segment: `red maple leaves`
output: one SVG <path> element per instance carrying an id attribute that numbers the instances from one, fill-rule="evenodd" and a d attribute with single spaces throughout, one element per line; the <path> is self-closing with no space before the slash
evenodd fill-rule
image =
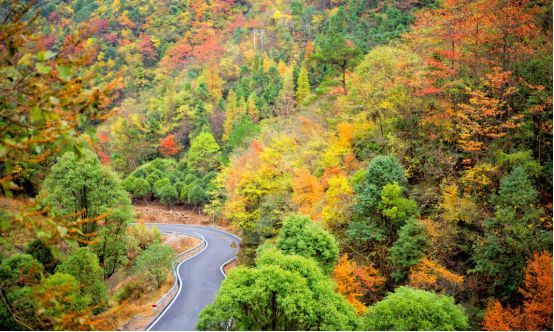
<path id="1" fill-rule="evenodd" d="M 179 144 L 174 141 L 174 135 L 172 134 L 168 134 L 168 136 L 160 141 L 160 143 L 159 152 L 167 158 L 168 158 L 180 151 L 181 147 Z"/>

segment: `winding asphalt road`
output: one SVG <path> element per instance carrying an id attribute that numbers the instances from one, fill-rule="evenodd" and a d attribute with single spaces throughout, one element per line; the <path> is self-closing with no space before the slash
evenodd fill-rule
<path id="1" fill-rule="evenodd" d="M 150 326 L 147 331 L 192 331 L 197 322 L 200 311 L 213 302 L 216 294 L 224 278 L 220 266 L 236 255 L 237 248 L 231 248 L 232 241 L 239 245 L 240 239 L 233 235 L 214 228 L 188 225 L 173 224 L 146 224 L 150 227 L 154 225 L 161 231 L 170 232 L 199 233 L 207 240 L 208 246 L 204 251 L 180 264 L 178 271 L 182 282 L 180 291 L 168 307 Z"/>

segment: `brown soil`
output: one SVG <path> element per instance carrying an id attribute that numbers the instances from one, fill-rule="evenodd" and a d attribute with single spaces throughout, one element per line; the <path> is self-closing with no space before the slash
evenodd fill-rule
<path id="1" fill-rule="evenodd" d="M 231 269 L 235 267 L 235 263 L 236 262 L 232 261 L 228 263 L 223 267 L 223 269 L 226 275 L 228 274 Z"/>
<path id="2" fill-rule="evenodd" d="M 215 222 L 213 225 L 211 216 L 199 211 L 198 209 L 194 210 L 187 209 L 183 206 L 179 206 L 167 207 L 158 202 L 147 202 L 143 200 L 138 200 L 133 202 L 137 223 L 158 223 L 181 224 L 193 225 L 210 226 L 232 233 L 237 234 L 231 226 L 225 223 Z"/>
<path id="3" fill-rule="evenodd" d="M 180 206 L 167 207 L 157 202 L 150 203 L 143 200 L 141 201 L 137 200 L 134 204 L 134 206 L 137 222 L 142 223 L 162 223 L 179 224 L 202 225 L 211 225 L 212 220 L 209 215 L 202 213 L 199 209 L 195 210 L 190 210 Z"/>

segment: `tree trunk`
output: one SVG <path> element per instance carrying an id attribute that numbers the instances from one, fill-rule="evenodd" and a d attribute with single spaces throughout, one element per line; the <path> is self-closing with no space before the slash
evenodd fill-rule
<path id="1" fill-rule="evenodd" d="M 344 66 L 343 68 L 342 66 L 343 75 L 342 82 L 343 86 L 344 94 L 347 95 L 346 82 L 345 78 L 346 66 Z"/>

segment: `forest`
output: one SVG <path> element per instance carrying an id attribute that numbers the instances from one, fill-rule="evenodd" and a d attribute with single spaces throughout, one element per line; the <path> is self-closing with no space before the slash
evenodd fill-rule
<path id="1" fill-rule="evenodd" d="M 172 279 L 171 260 L 178 251 L 158 229 L 145 227 L 139 206 L 154 204 L 163 210 L 184 209 L 243 238 L 234 268 L 229 271 L 214 301 L 200 313 L 197 330 L 507 330 L 553 330 L 553 49 L 552 0 L 0 0 L 0 330 L 114 330 L 137 312 L 133 303 L 163 295 Z"/>

